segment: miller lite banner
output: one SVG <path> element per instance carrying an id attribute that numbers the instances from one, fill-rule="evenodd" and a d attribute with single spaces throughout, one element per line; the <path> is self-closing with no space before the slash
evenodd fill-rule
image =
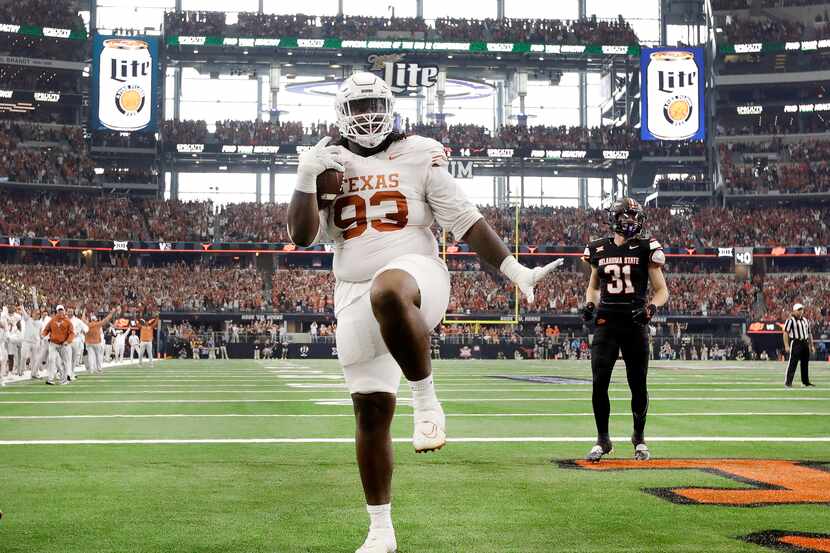
<path id="1" fill-rule="evenodd" d="M 92 130 L 110 130 L 124 132 L 156 132 L 158 128 L 158 87 L 159 81 L 158 58 L 158 41 L 156 37 L 143 36 L 121 37 L 96 35 L 93 44 L 93 58 L 90 121 Z"/>
<path id="2" fill-rule="evenodd" d="M 705 139 L 704 94 L 705 81 L 704 76 L 704 53 L 702 48 L 643 48 L 641 54 L 641 111 L 642 115 L 641 136 L 642 140 L 659 140 L 680 141 Z"/>

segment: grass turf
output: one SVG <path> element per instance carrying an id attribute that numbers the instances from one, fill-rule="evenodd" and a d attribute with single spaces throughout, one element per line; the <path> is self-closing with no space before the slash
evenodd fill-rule
<path id="1" fill-rule="evenodd" d="M 103 376 L 83 376 L 73 385 L 51 388 L 33 382 L 0 389 L 0 483 L 0 553 L 15 552 L 352 552 L 364 537 L 367 522 L 351 443 L 7 445 L 10 441 L 67 440 L 349 438 L 353 432 L 351 411 L 336 362 L 304 361 L 163 362 L 153 367 L 111 369 Z M 600 473 L 562 468 L 550 461 L 582 458 L 594 433 L 589 384 L 540 384 L 492 378 L 496 375 L 544 375 L 589 379 L 587 364 L 576 362 L 442 362 L 435 363 L 438 390 L 447 411 L 450 438 L 526 438 L 516 443 L 451 443 L 440 453 L 417 457 L 406 442 L 397 443 L 393 512 L 401 553 L 449 552 L 501 553 L 619 551 L 690 552 L 765 551 L 735 538 L 767 529 L 830 533 L 830 505 L 786 505 L 750 508 L 675 504 L 644 492 L 643 488 L 688 486 L 745 487 L 742 483 L 701 471 L 645 470 Z M 663 441 L 658 438 L 719 437 L 750 438 L 827 438 L 830 434 L 830 366 L 816 363 L 811 369 L 818 388 L 784 390 L 780 363 L 655 362 L 650 374 L 651 409 L 647 431 L 655 457 L 788 459 L 830 462 L 830 441 L 732 442 Z M 628 396 L 623 371 L 618 369 L 612 388 L 612 435 L 622 437 L 612 458 L 630 458 Z M 393 435 L 406 440 L 412 427 L 405 386 Z M 570 439 L 551 443 L 532 443 L 538 437 Z"/>

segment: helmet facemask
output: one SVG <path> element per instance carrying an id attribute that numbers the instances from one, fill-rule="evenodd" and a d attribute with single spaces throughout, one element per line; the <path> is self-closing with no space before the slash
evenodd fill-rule
<path id="1" fill-rule="evenodd" d="M 637 211 L 631 210 L 616 214 L 615 221 L 614 230 L 628 239 L 635 237 L 640 233 L 643 227 L 645 216 L 641 211 Z"/>
<path id="2" fill-rule="evenodd" d="M 340 103 L 336 105 L 338 127 L 341 136 L 360 145 L 365 148 L 374 148 L 380 145 L 393 130 L 393 117 L 391 100 L 386 97 L 366 97 Z"/>

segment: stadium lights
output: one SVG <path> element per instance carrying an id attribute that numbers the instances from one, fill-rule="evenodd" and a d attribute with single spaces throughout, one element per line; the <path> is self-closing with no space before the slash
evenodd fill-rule
<path id="1" fill-rule="evenodd" d="M 448 54 L 447 59 L 453 59 L 453 55 L 449 55 Z"/>

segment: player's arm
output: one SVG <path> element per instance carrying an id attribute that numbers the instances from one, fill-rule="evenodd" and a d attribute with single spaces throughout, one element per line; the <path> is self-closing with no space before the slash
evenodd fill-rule
<path id="1" fill-rule="evenodd" d="M 600 300 L 600 281 L 597 267 L 592 267 L 588 285 L 586 290 L 585 301 L 586 304 L 592 304 L 596 305 Z"/>
<path id="2" fill-rule="evenodd" d="M 340 159 L 340 150 L 338 146 L 327 146 L 331 137 L 325 137 L 312 148 L 304 152 L 299 156 L 297 180 L 288 209 L 288 234 L 292 241 L 299 246 L 308 246 L 314 243 L 320 229 L 320 219 L 316 195 L 316 177 L 327 169 L 334 169 L 338 171 L 345 171 Z"/>
<path id="3" fill-rule="evenodd" d="M 668 302 L 669 296 L 668 288 L 663 274 L 661 265 L 651 264 L 649 267 L 649 279 L 653 292 L 651 303 L 658 308 L 663 306 Z"/>
<path id="4" fill-rule="evenodd" d="M 446 169 L 446 158 L 432 158 L 435 162 L 428 172 L 427 185 L 427 200 L 439 224 L 445 229 L 451 231 L 456 238 L 461 237 L 487 263 L 494 267 L 498 267 L 525 295 L 529 303 L 534 302 L 534 285 L 553 270 L 563 263 L 563 259 L 558 259 L 544 266 L 531 269 L 520 264 L 478 211 L 472 204 Z"/>
<path id="5" fill-rule="evenodd" d="M 659 243 L 654 239 L 649 240 L 648 267 L 648 276 L 653 292 L 652 299 L 648 304 L 633 311 L 632 316 L 634 323 L 647 324 L 655 314 L 658 308 L 663 306 L 667 303 L 669 296 L 668 288 L 662 270 L 662 268 L 665 263 L 665 255 Z"/>
<path id="6" fill-rule="evenodd" d="M 112 309 L 110 313 L 101 321 L 101 326 L 103 327 L 107 325 L 112 319 L 115 314 L 120 308 L 120 306 L 116 306 L 118 307 Z"/>

